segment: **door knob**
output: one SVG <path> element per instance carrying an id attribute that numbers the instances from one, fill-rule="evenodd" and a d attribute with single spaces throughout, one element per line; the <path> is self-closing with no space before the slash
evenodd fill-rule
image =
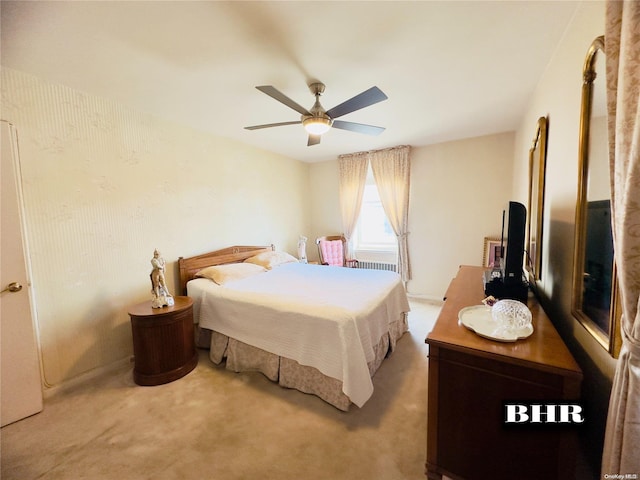
<path id="1" fill-rule="evenodd" d="M 7 291 L 12 292 L 18 292 L 22 290 L 22 285 L 17 282 L 13 282 L 9 284 L 0 292 L 1 293 L 3 293 Z"/>

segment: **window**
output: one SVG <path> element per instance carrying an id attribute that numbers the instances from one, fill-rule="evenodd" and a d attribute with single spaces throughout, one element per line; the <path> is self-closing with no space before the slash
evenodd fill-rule
<path id="1" fill-rule="evenodd" d="M 357 225 L 355 230 L 354 241 L 356 251 L 365 251 L 397 252 L 397 238 L 384 212 L 377 188 L 371 177 L 371 182 L 367 181 L 364 192 L 362 206 Z"/>

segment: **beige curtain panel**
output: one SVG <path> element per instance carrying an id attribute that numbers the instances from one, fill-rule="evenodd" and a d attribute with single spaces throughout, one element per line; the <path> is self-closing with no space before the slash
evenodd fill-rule
<path id="1" fill-rule="evenodd" d="M 638 308 L 640 295 L 640 1 L 616 1 L 608 0 L 606 10 L 605 44 L 609 143 L 612 186 L 612 206 L 615 254 L 622 300 L 621 332 L 623 341 L 614 377 L 607 421 L 602 466 L 602 478 L 610 478 L 614 475 L 640 475 L 640 312 Z"/>
<path id="2" fill-rule="evenodd" d="M 383 208 L 398 240 L 398 270 L 404 282 L 411 280 L 411 271 L 409 259 L 408 236 L 408 221 L 410 178 L 410 146 L 401 146 L 389 149 L 371 152 L 370 161 Z"/>
<path id="3" fill-rule="evenodd" d="M 343 227 L 343 234 L 346 240 L 346 247 L 345 258 L 349 260 L 353 259 L 353 252 L 351 238 L 360 214 L 368 167 L 368 155 L 366 152 L 339 156 L 338 162 L 339 166 L 339 188 L 340 204 Z"/>

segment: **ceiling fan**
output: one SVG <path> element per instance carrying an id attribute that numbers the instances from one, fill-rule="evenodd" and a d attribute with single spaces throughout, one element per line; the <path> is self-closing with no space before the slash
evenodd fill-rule
<path id="1" fill-rule="evenodd" d="M 257 89 L 268 95 L 301 114 L 301 120 L 244 127 L 250 130 L 297 124 L 302 124 L 309 134 L 307 147 L 320 143 L 321 135 L 326 133 L 331 127 L 370 135 L 380 135 L 386 128 L 375 126 L 338 120 L 336 118 L 372 105 L 389 98 L 377 87 L 373 87 L 326 111 L 321 105 L 319 99 L 325 89 L 325 85 L 319 82 L 309 84 L 309 88 L 316 99 L 312 108 L 307 110 L 272 86 L 256 86 Z"/>

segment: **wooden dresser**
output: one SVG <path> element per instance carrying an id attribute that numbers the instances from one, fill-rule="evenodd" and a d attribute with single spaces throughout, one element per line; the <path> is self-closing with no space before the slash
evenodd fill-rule
<path id="1" fill-rule="evenodd" d="M 531 336 L 513 343 L 505 343 L 483 338 L 458 323 L 458 312 L 464 307 L 481 304 L 484 298 L 481 267 L 462 266 L 447 290 L 444 304 L 435 326 L 426 339 L 429 349 L 427 449 L 426 474 L 429 479 L 441 479 L 443 475 L 455 479 L 475 480 L 574 479 L 577 426 L 504 426 L 504 401 L 579 401 L 582 372 L 544 311 L 532 295 L 527 304 L 532 313 L 534 330 Z"/>

